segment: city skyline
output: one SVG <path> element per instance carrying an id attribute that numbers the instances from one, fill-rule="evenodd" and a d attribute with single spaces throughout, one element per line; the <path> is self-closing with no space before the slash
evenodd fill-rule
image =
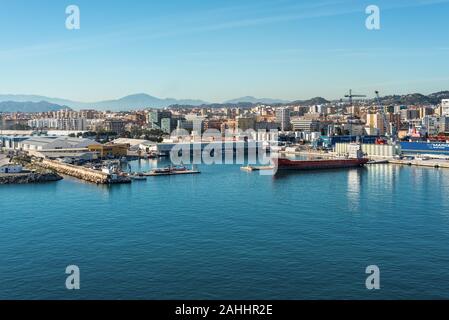
<path id="1" fill-rule="evenodd" d="M 113 99 L 142 92 L 161 98 L 198 99 L 214 103 L 245 96 L 288 100 L 305 99 L 317 96 L 333 99 L 341 98 L 349 88 L 371 96 L 375 89 L 385 94 L 429 93 L 446 90 L 449 86 L 449 77 L 443 72 L 449 67 L 447 57 L 449 50 L 442 41 L 445 35 L 444 23 L 449 1 L 412 1 L 405 4 L 398 1 L 377 1 L 381 14 L 381 30 L 369 31 L 365 26 L 367 1 L 320 1 L 312 3 L 284 0 L 258 2 L 216 1 L 207 3 L 203 1 L 136 3 L 128 7 L 124 1 L 115 1 L 112 7 L 106 2 L 77 1 L 81 14 L 81 30 L 69 30 L 65 28 L 65 9 L 70 3 L 55 4 L 50 1 L 31 3 L 20 1 L 3 1 L 3 9 L 0 13 L 0 29 L 11 31 L 2 34 L 0 46 L 0 65 L 3 76 L 0 84 L 3 94 L 36 94 L 85 102 Z"/>

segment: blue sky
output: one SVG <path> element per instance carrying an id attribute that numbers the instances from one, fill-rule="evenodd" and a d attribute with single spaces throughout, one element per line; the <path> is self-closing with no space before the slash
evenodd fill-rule
<path id="1" fill-rule="evenodd" d="M 341 98 L 349 89 L 372 96 L 375 89 L 384 94 L 420 92 L 427 93 L 449 89 L 449 0 L 384 0 L 380 1 L 342 0 L 153 0 L 146 1 L 138 0 L 0 0 L 0 94 L 38 94 L 84 101 L 92 101 L 115 98 L 141 92 L 161 97 L 192 98 L 216 102 L 247 95 L 286 99 L 302 99 L 318 96 L 329 98 Z M 381 8 L 381 30 L 371 32 L 365 28 L 365 8 L 372 3 Z M 81 12 L 81 30 L 70 31 L 65 28 L 65 8 L 72 4 L 78 5 Z"/>

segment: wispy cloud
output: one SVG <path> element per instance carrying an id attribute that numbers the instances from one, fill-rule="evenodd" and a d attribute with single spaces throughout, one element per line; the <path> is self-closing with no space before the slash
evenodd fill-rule
<path id="1" fill-rule="evenodd" d="M 146 22 L 118 25 L 115 30 L 89 35 L 77 40 L 65 40 L 29 46 L 0 50 L 0 59 L 10 59 L 89 50 L 101 47 L 125 42 L 129 43 L 147 40 L 154 40 L 221 31 L 232 29 L 247 28 L 266 25 L 311 19 L 318 19 L 359 13 L 364 14 L 364 8 L 359 1 L 347 0 L 319 1 L 312 3 L 299 3 L 295 1 L 283 0 L 267 1 L 220 7 L 196 12 L 187 17 L 174 14 L 161 17 L 151 23 Z M 382 10 L 390 10 L 449 3 L 449 0 L 429 0 L 401 1 L 393 0 L 381 5 Z M 348 49 L 345 53 L 355 55 L 368 54 L 373 51 Z M 248 19 L 248 12 L 252 12 Z"/>
<path id="2" fill-rule="evenodd" d="M 115 31 L 90 35 L 78 40 L 54 42 L 16 48 L 0 50 L 0 57 L 4 59 L 36 56 L 50 54 L 92 49 L 103 46 L 118 43 L 160 39 L 205 33 L 224 30 L 253 27 L 263 25 L 307 19 L 328 17 L 357 12 L 360 8 L 345 8 L 342 4 L 346 1 L 340 0 L 300 4 L 286 0 L 268 1 L 258 3 L 244 4 L 237 6 L 222 7 L 196 12 L 190 16 L 169 15 L 161 17 L 149 24 L 147 21 L 141 23 L 123 24 L 115 27 Z"/>

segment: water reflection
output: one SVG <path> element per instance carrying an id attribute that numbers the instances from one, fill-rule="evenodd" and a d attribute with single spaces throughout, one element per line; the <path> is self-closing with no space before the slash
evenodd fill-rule
<path id="1" fill-rule="evenodd" d="M 361 194 L 360 196 L 362 181 L 362 173 L 363 169 L 359 170 L 349 170 L 347 177 L 347 191 L 348 207 L 349 211 L 356 212 L 360 212 L 360 200 Z"/>

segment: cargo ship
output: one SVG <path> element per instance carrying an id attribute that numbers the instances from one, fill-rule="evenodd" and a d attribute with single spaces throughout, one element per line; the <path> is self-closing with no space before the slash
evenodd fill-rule
<path id="1" fill-rule="evenodd" d="M 292 160 L 284 158 L 280 158 L 276 160 L 277 164 L 278 171 L 291 170 L 314 170 L 331 169 L 346 168 L 359 167 L 363 166 L 369 162 L 369 159 L 364 157 L 361 148 L 360 144 L 355 144 L 355 143 L 348 146 L 348 156 L 344 158 L 338 159 L 327 159 L 305 160 Z"/>
<path id="2" fill-rule="evenodd" d="M 441 142 L 435 141 L 437 142 L 400 142 L 401 150 L 404 152 L 409 152 L 414 153 L 418 152 L 439 153 L 443 153 L 448 154 L 449 152 L 449 143 L 445 142 Z"/>
<path id="3" fill-rule="evenodd" d="M 331 169 L 346 168 L 359 167 L 363 166 L 370 160 L 365 158 L 359 159 L 341 159 L 319 160 L 292 160 L 280 158 L 278 161 L 278 170 L 310 170 Z"/>

